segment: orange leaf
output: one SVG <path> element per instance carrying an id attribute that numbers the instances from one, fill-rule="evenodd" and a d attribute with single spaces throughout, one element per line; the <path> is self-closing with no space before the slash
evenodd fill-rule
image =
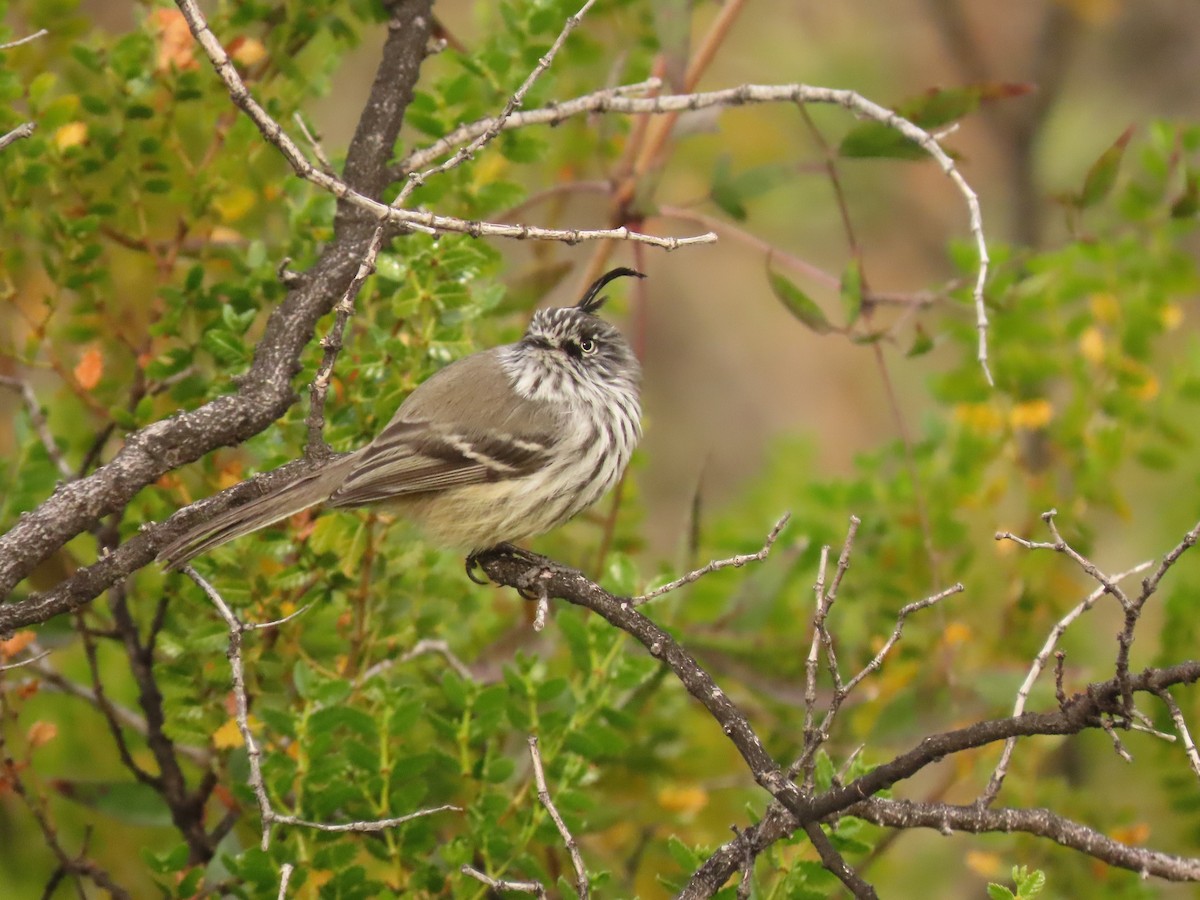
<path id="1" fill-rule="evenodd" d="M 55 739 L 58 731 L 57 726 L 53 723 L 45 721 L 39 720 L 31 726 L 27 735 L 27 739 L 31 748 L 37 748 Z"/>
<path id="2" fill-rule="evenodd" d="M 83 144 L 86 140 L 88 135 L 88 127 L 84 122 L 75 121 L 63 125 L 56 130 L 53 137 L 55 146 L 60 151 Z"/>
<path id="3" fill-rule="evenodd" d="M 89 391 L 97 386 L 103 373 L 103 359 L 98 348 L 92 347 L 86 350 L 74 370 L 74 377 L 82 388 Z"/>
<path id="4" fill-rule="evenodd" d="M 213 746 L 218 749 L 227 749 L 242 746 L 243 738 L 236 719 L 229 719 L 213 733 Z"/>
<path id="5" fill-rule="evenodd" d="M 36 639 L 36 632 L 29 630 L 15 633 L 12 637 L 7 640 L 0 641 L 0 658 L 11 659 L 20 653 Z"/>
<path id="6" fill-rule="evenodd" d="M 188 25 L 182 14 L 178 10 L 164 8 L 153 11 L 151 18 L 157 41 L 156 71 L 163 72 L 173 69 L 183 70 L 199 66 L 195 59 L 195 45 Z"/>
<path id="7" fill-rule="evenodd" d="M 264 60 L 268 53 L 262 42 L 254 38 L 248 38 L 239 36 L 231 41 L 228 48 L 229 55 L 235 62 L 244 67 L 251 67 Z"/>

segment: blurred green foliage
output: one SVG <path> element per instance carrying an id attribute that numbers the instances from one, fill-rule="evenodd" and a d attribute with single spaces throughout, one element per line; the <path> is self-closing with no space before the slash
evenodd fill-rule
<path id="1" fill-rule="evenodd" d="M 191 861 L 161 795 L 131 779 L 98 712 L 20 669 L 2 675 L 4 751 L 71 853 L 82 846 L 136 895 L 275 897 L 285 862 L 297 897 L 484 896 L 487 890 L 458 872 L 467 863 L 497 878 L 539 879 L 571 896 L 571 863 L 533 788 L 525 737 L 538 734 L 554 800 L 582 846 L 597 894 L 652 896 L 681 884 L 711 849 L 761 812 L 765 799 L 722 734 L 661 666 L 596 617 L 563 607 L 535 641 L 524 600 L 467 582 L 460 557 L 430 549 L 382 512 L 308 518 L 217 550 L 197 565 L 246 621 L 263 622 L 308 609 L 286 625 L 246 636 L 245 659 L 268 791 L 281 812 L 323 822 L 392 817 L 445 803 L 461 807 L 369 836 L 280 828 L 264 852 L 231 702 L 226 627 L 191 581 L 148 568 L 128 582 L 129 605 L 144 630 L 164 602 L 153 667 L 171 741 L 198 750 L 183 767 L 195 782 L 206 754 L 217 779 L 207 824 L 241 813 L 211 862 Z M 961 580 L 967 592 L 908 625 L 903 643 L 844 712 L 819 774 L 826 782 L 859 744 L 851 776 L 928 733 L 1007 711 L 1027 663 L 1056 619 L 1092 587 L 1060 558 L 992 544 L 997 521 L 1040 540 L 1040 512 L 1058 504 L 1063 534 L 1088 553 L 1146 489 L 1177 493 L 1163 531 L 1181 535 L 1196 516 L 1198 349 L 1184 328 L 1200 284 L 1194 259 L 1200 127 L 1157 122 L 1112 145 L 1062 204 L 1074 238 L 1042 253 L 996 246 L 988 297 L 994 391 L 987 388 L 974 357 L 976 335 L 968 289 L 922 313 L 910 336 L 876 320 L 854 263 L 842 278 L 844 314 L 868 354 L 886 333 L 928 364 L 931 407 L 911 438 L 862 454 L 846 478 L 815 478 L 807 441 L 781 441 L 761 477 L 731 508 L 698 522 L 697 561 L 753 550 L 784 508 L 794 517 L 774 555 L 756 569 L 706 578 L 652 607 L 741 704 L 778 760 L 798 756 L 811 592 L 822 546 L 841 547 L 850 513 L 861 517 L 851 571 L 831 621 L 848 672 L 874 655 L 901 605 Z M 0 153 L 0 286 L 11 325 L 0 338 L 2 364 L 32 373 L 67 461 L 91 469 L 134 430 L 224 392 L 248 363 L 265 313 L 283 297 L 278 264 L 304 270 L 331 235 L 334 200 L 293 177 L 185 42 L 173 44 L 171 6 L 144 4 L 130 34 L 91 32 L 71 1 L 0 4 L 50 36 L 0 55 L 0 133 L 29 118 L 38 132 Z M 418 382 L 454 358 L 514 336 L 537 296 L 503 292 L 497 249 L 468 237 L 410 235 L 386 249 L 362 294 L 335 374 L 326 437 L 339 450 L 363 444 Z M 334 71 L 383 14 L 374 2 L 222 3 L 210 20 L 260 100 L 280 123 L 328 90 Z M 544 52 L 575 3 L 500 3 L 490 37 L 468 55 L 449 51 L 430 63 L 398 152 L 497 109 Z M 574 159 L 614 159 L 624 126 L 508 133 L 477 162 L 431 180 L 414 199 L 446 215 L 494 216 L 528 196 L 529 165 L 575 178 Z M 116 523 L 125 536 L 196 498 L 295 457 L 304 440 L 302 404 L 273 429 L 143 490 Z M 574 34 L 567 58 L 534 86 L 529 107 L 605 84 L 613 45 L 624 48 L 622 82 L 646 77 L 656 45 L 650 15 L 637 3 L 609 3 L 590 15 L 606 38 Z M 1139 833 L 1136 800 L 1073 790 L 1101 769 L 1051 743 L 1019 751 L 1006 800 L 1055 808 L 1104 829 Z M 542 541 L 538 548 L 591 570 L 616 592 L 646 588 L 636 464 L 611 536 L 588 519 Z M 28 896 L 47 883 L 57 863 L 8 782 L 0 780 L 0 893 Z M 50 495 L 61 475 L 22 414 L 0 463 L 0 528 Z M 1048 871 L 1053 890 L 1080 897 L 1101 878 L 1108 896 L 1148 896 L 1153 888 L 1031 839 L 997 846 L 996 878 L 1018 860 Z M 776 845 L 757 865 L 759 896 L 828 897 L 840 890 L 802 837 Z M 1162 641 L 1140 638 L 1163 661 L 1194 651 L 1195 566 L 1168 580 Z M 712 206 L 751 223 L 747 202 L 781 183 L 777 166 L 736 174 L 724 160 L 712 174 Z M 107 695 L 137 709 L 139 689 L 120 644 L 100 639 L 96 662 Z M 90 684 L 86 650 L 65 622 L 40 632 L 62 677 Z M 1103 629 L 1067 645 L 1080 679 L 1108 677 L 1113 641 Z M 803 327 L 843 339 L 803 289 L 775 274 L 771 284 Z M 1167 850 L 1189 846 L 1200 828 L 1196 804 L 1178 801 L 1174 823 L 1156 822 L 1150 840 Z M 883 832 L 846 819 L 830 835 L 852 864 L 872 855 Z M 1174 752 L 1146 747 L 1162 770 L 1137 776 L 1169 796 L 1180 796 L 1187 772 Z M 926 97 L 938 124 L 997 97 L 978 90 Z M 890 138 L 847 126 L 853 157 L 909 155 Z M 959 758 L 949 783 L 977 787 L 995 755 Z M 438 654 L 404 655 L 426 639 L 443 640 L 477 675 L 467 679 Z M 109 603 L 98 600 L 82 620 L 101 637 L 116 627 Z M 97 553 L 86 534 L 70 544 L 67 570 Z M 950 248 L 966 282 L 976 270 L 973 246 Z M 902 885 L 912 866 L 885 856 L 878 871 Z M 144 740 L 126 730 L 133 760 L 154 768 Z M 314 345 L 295 385 L 310 381 L 320 356 Z M 1053 702 L 1052 685 L 1040 686 L 1033 703 Z"/>

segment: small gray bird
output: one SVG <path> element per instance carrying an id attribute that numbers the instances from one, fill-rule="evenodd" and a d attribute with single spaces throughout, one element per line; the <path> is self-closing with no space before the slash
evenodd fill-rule
<path id="1" fill-rule="evenodd" d="M 623 276 L 645 277 L 633 269 L 615 268 L 596 280 L 576 306 L 537 311 L 521 341 L 473 354 L 444 367 L 416 388 L 370 445 L 334 460 L 290 483 L 200 524 L 160 551 L 159 559 L 172 569 L 217 546 L 321 503 L 332 508 L 380 504 L 420 523 L 432 542 L 469 551 L 468 566 L 476 553 L 505 542 L 519 541 L 549 531 L 593 504 L 620 479 L 641 436 L 638 362 L 622 333 L 596 315 L 606 298 L 598 294 L 610 281 Z"/>

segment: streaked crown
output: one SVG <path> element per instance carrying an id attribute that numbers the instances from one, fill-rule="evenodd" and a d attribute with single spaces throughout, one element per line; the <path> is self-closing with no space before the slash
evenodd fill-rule
<path id="1" fill-rule="evenodd" d="M 536 378 L 523 380 L 522 388 L 532 388 L 527 395 L 542 393 L 538 388 L 551 384 L 562 390 L 570 385 L 585 389 L 603 384 L 619 389 L 636 391 L 640 375 L 640 367 L 627 341 L 618 329 L 596 315 L 607 298 L 599 293 L 610 282 L 623 276 L 646 277 L 641 273 L 628 268 L 615 268 L 597 279 L 576 306 L 544 309 L 535 313 L 523 338 L 516 346 L 523 360 L 535 367 Z"/>

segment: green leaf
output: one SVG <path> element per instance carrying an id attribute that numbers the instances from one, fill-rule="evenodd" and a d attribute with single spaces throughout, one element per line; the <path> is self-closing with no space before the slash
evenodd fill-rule
<path id="1" fill-rule="evenodd" d="M 1019 896 L 1022 898 L 1031 898 L 1038 894 L 1044 889 L 1046 882 L 1046 875 L 1040 870 L 1035 870 L 1032 872 L 1021 872 L 1021 877 L 1016 879 Z"/>
<path id="2" fill-rule="evenodd" d="M 840 285 L 840 296 L 846 316 L 846 327 L 852 326 L 859 318 L 862 308 L 862 275 L 860 262 L 856 259 L 850 262 L 843 273 Z"/>
<path id="3" fill-rule="evenodd" d="M 757 166 L 736 174 L 732 171 L 729 157 L 725 155 L 717 160 L 711 180 L 710 197 L 716 205 L 733 218 L 741 222 L 747 215 L 745 202 L 769 191 L 789 178 L 792 174 L 787 167 L 776 165 Z"/>
<path id="4" fill-rule="evenodd" d="M 314 671 L 303 659 L 295 661 L 292 671 L 292 682 L 298 694 L 305 699 L 309 698 L 316 678 Z"/>
<path id="5" fill-rule="evenodd" d="M 819 334 L 826 334 L 835 330 L 818 305 L 799 288 L 783 276 L 768 270 L 769 283 L 776 296 L 794 316 L 810 329 Z"/>
<path id="6" fill-rule="evenodd" d="M 139 826 L 156 827 L 168 826 L 172 823 L 171 812 L 159 792 L 148 785 L 136 782 L 76 781 L 62 780 L 56 783 L 56 787 L 63 796 L 84 806 L 94 809 L 119 821 Z"/>
<path id="7" fill-rule="evenodd" d="M 162 853 L 155 853 L 146 848 L 142 849 L 142 856 L 152 871 L 156 873 L 165 875 L 182 871 L 189 863 L 189 847 L 183 842 Z"/>
<path id="8" fill-rule="evenodd" d="M 906 354 L 907 358 L 915 358 L 926 354 L 933 349 L 934 344 L 933 340 L 919 323 L 915 326 L 913 342 Z"/>
<path id="9" fill-rule="evenodd" d="M 1185 178 L 1185 190 L 1173 203 L 1170 209 L 1170 216 L 1175 219 L 1192 218 L 1200 209 L 1200 177 L 1195 173 L 1189 172 Z"/>
<path id="10" fill-rule="evenodd" d="M 1015 895 L 1008 888 L 998 884 L 990 883 L 987 887 L 987 891 L 988 895 L 991 900 L 1015 900 Z"/>
<path id="11" fill-rule="evenodd" d="M 897 114 L 925 130 L 932 130 L 957 120 L 975 111 L 982 103 L 1022 96 L 1034 90 L 1034 85 L 1017 83 L 985 83 L 950 89 L 933 89 L 917 97 L 902 102 L 894 108 Z M 855 126 L 845 135 L 838 148 L 839 155 L 845 158 L 875 158 L 920 159 L 928 155 L 921 147 L 902 135 L 894 128 L 880 122 L 868 121 Z"/>
<path id="12" fill-rule="evenodd" d="M 671 835 L 667 840 L 667 852 L 681 869 L 689 872 L 698 867 L 703 860 L 701 854 L 691 848 L 675 835 Z"/>
<path id="13" fill-rule="evenodd" d="M 1115 183 L 1126 148 L 1134 133 L 1134 126 L 1129 126 L 1108 149 L 1104 151 L 1088 170 L 1078 201 L 1081 209 L 1095 205 L 1107 197 Z"/>
<path id="14" fill-rule="evenodd" d="M 240 363 L 248 359 L 248 353 L 244 344 L 228 331 L 210 327 L 201 338 L 201 346 L 207 351 L 219 362 L 225 364 L 231 364 Z"/>
<path id="15" fill-rule="evenodd" d="M 717 159 L 713 173 L 710 188 L 710 196 L 714 203 L 724 212 L 732 218 L 738 221 L 743 221 L 747 216 L 747 211 L 743 203 L 732 174 L 729 155 L 723 155 Z"/>

